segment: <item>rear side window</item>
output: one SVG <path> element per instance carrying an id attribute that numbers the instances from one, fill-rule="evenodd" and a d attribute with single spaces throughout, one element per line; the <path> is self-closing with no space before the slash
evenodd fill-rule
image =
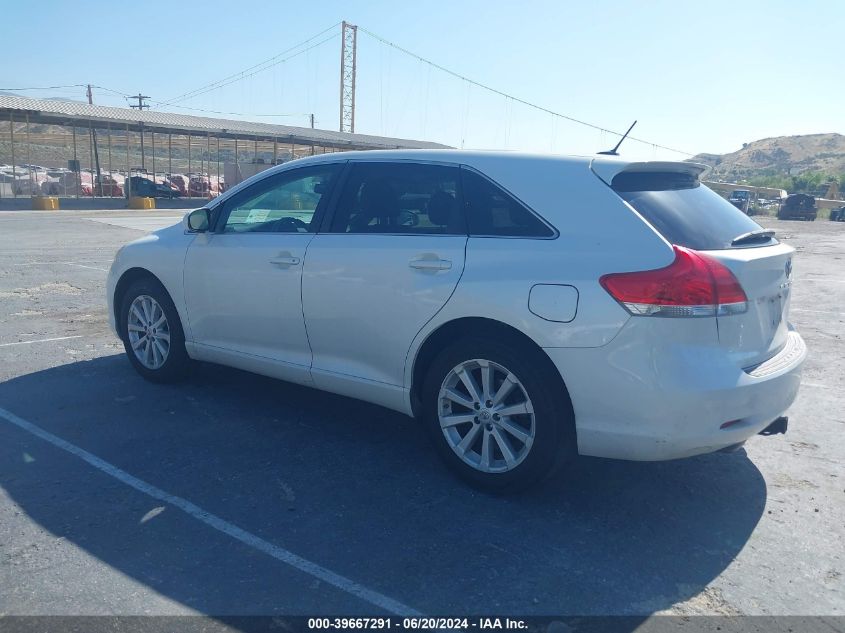
<path id="1" fill-rule="evenodd" d="M 479 174 L 467 169 L 461 169 L 463 184 L 463 191 L 470 235 L 485 236 L 534 237 L 554 237 L 554 231 L 541 220 L 530 210 L 499 187 Z"/>
<path id="2" fill-rule="evenodd" d="M 761 226 L 713 191 L 700 183 L 697 178 L 688 174 L 672 172 L 623 172 L 614 177 L 611 187 L 655 228 L 668 241 L 673 244 L 698 250 L 717 250 L 731 248 L 732 241 L 742 235 L 761 230 Z M 776 241 L 772 238 L 756 241 L 746 246 L 767 246 Z"/>

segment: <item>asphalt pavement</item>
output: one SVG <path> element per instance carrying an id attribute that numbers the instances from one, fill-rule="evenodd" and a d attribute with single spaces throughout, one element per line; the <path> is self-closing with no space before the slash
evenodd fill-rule
<path id="1" fill-rule="evenodd" d="M 539 489 L 517 497 L 493 497 L 465 487 L 444 469 L 415 421 L 378 407 L 221 367 L 202 364 L 185 384 L 162 386 L 144 382 L 133 370 L 107 324 L 104 281 L 112 256 L 121 244 L 180 219 L 183 212 L 128 212 L 3 212 L 0 221 L 0 614 L 369 614 L 412 611 L 440 614 L 701 614 L 842 615 L 845 608 L 841 536 L 845 520 L 845 388 L 845 223 L 761 221 L 797 248 L 791 318 L 808 342 L 810 354 L 787 436 L 755 437 L 741 450 L 664 463 L 630 463 L 586 458 Z"/>

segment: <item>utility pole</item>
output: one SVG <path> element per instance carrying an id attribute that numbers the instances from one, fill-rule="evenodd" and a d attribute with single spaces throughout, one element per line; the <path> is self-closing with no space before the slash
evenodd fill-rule
<path id="1" fill-rule="evenodd" d="M 139 102 L 136 104 L 130 104 L 130 108 L 136 109 L 143 110 L 144 108 L 149 109 L 149 104 L 144 103 L 144 100 L 151 98 L 143 95 L 139 93 L 139 94 L 135 96 L 129 97 L 131 99 L 135 99 Z"/>
<path id="2" fill-rule="evenodd" d="M 356 68 L 357 38 L 357 26 L 342 21 L 342 38 L 340 84 L 340 131 L 354 133 L 355 111 Z"/>
<path id="3" fill-rule="evenodd" d="M 130 104 L 131 108 L 141 111 L 145 108 L 149 109 L 149 105 L 144 103 L 145 100 L 150 98 L 139 93 L 139 94 L 129 98 L 132 99 L 137 99 L 138 103 L 136 104 Z M 145 170 L 144 136 L 143 122 L 139 122 L 140 128 L 140 138 L 141 160 L 141 169 Z"/>
<path id="4" fill-rule="evenodd" d="M 96 168 L 98 196 L 103 197 L 102 177 L 98 152 L 96 133 L 93 127 L 93 124 L 89 122 L 90 132 L 93 149 Z M 89 105 L 93 105 L 93 97 L 91 84 L 87 84 L 87 96 Z"/>
<path id="5" fill-rule="evenodd" d="M 315 116 L 312 112 L 310 115 L 310 125 L 311 129 L 314 129 L 315 125 Z"/>

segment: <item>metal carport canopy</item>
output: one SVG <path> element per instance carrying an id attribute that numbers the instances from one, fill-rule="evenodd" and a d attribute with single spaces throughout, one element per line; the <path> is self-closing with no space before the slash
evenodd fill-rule
<path id="1" fill-rule="evenodd" d="M 280 142 L 346 149 L 442 149 L 450 147 L 439 143 L 339 132 L 319 129 L 178 114 L 166 112 L 93 105 L 79 102 L 0 95 L 0 121 L 25 122 L 47 124 L 67 126 L 86 127 L 92 124 L 98 127 L 138 131 L 176 134 L 207 135 L 222 138 Z"/>

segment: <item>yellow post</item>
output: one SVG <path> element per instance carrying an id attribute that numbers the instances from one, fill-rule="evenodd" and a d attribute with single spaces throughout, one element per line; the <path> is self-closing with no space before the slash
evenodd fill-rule
<path id="1" fill-rule="evenodd" d="M 143 197 L 133 196 L 129 198 L 129 208 L 132 209 L 148 210 L 156 208 L 155 199 L 148 197 Z"/>
<path id="2" fill-rule="evenodd" d="M 33 210 L 59 210 L 59 201 L 58 197 L 40 196 L 32 196 L 32 206 Z"/>

